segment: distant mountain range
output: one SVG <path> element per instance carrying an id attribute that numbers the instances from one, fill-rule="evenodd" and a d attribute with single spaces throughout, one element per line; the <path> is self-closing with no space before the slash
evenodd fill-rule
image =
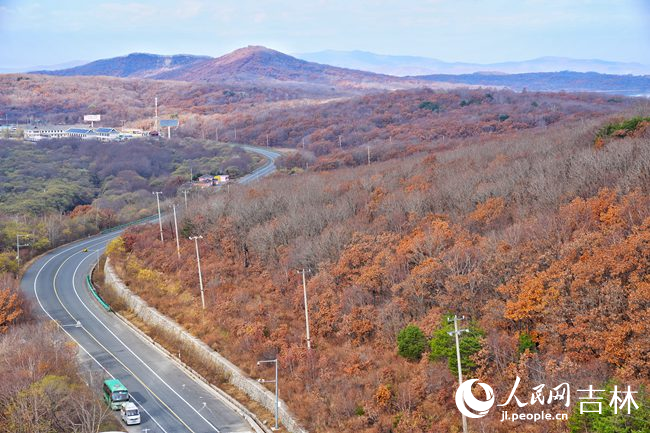
<path id="1" fill-rule="evenodd" d="M 66 69 L 51 71 L 34 71 L 39 74 L 63 76 L 89 75 L 173 80 L 197 82 L 222 82 L 242 84 L 296 86 L 327 89 L 331 86 L 339 88 L 378 89 L 389 89 L 422 86 L 422 81 L 385 75 L 337 67 L 305 61 L 271 49 L 259 46 L 248 46 L 217 58 L 186 55 L 163 56 L 151 54 L 136 53 L 121 57 L 99 60 L 84 65 Z"/>
<path id="2" fill-rule="evenodd" d="M 50 71 L 69 68 L 75 67 L 81 65 L 88 63 L 88 61 L 76 60 L 60 63 L 48 65 L 42 65 L 27 67 L 12 67 L 8 68 L 4 67 L 0 67 L 0 74 L 18 73 L 22 73 L 30 71 L 42 70 L 46 70 Z"/>
<path id="3" fill-rule="evenodd" d="M 506 87 L 519 91 L 525 88 L 532 91 L 582 91 L 629 95 L 650 95 L 650 76 L 604 74 L 579 70 L 596 68 L 622 71 L 643 70 L 642 64 L 608 62 L 597 60 L 579 60 L 548 57 L 524 62 L 512 62 L 489 65 L 474 65 L 467 63 L 447 63 L 436 60 L 416 57 L 384 56 L 359 51 L 351 52 L 329 51 L 302 56 L 325 62 L 318 63 L 301 59 L 261 46 L 248 46 L 217 58 L 204 56 L 182 55 L 167 56 L 139 53 L 108 59 L 99 60 L 83 65 L 52 71 L 39 71 L 35 73 L 60 76 L 74 76 L 79 75 L 158 79 L 208 83 L 227 83 L 249 86 L 268 86 L 324 95 L 350 91 L 383 90 L 418 87 L 446 88 L 472 85 Z M 323 63 L 342 64 L 362 69 L 389 70 L 400 75 L 413 70 L 421 72 L 429 68 L 462 70 L 480 67 L 492 69 L 510 70 L 573 68 L 577 71 L 509 73 L 493 72 L 481 72 L 469 74 L 417 74 L 409 76 L 394 76 L 375 72 L 330 65 Z"/>
<path id="4" fill-rule="evenodd" d="M 454 75 L 439 74 L 424 76 L 417 76 L 417 78 L 436 82 L 445 82 L 459 84 L 506 87 L 518 91 L 526 90 L 533 91 L 544 91 L 593 92 L 615 94 L 629 96 L 650 96 L 650 75 L 646 76 L 599 74 L 592 72 L 580 72 L 565 71 L 559 72 L 512 74 L 497 74 L 481 73 Z"/>
<path id="5" fill-rule="evenodd" d="M 362 70 L 398 76 L 406 76 L 440 74 L 465 74 L 479 72 L 523 73 L 572 71 L 577 72 L 596 72 L 610 74 L 630 74 L 641 75 L 650 74 L 650 66 L 637 63 L 616 62 L 595 59 L 589 60 L 558 57 L 541 57 L 536 59 L 488 64 L 483 64 L 456 62 L 447 62 L 433 58 L 410 56 L 383 55 L 362 51 L 345 51 L 327 50 L 318 52 L 294 54 L 296 57 L 309 61 L 328 64 L 335 66 Z"/>

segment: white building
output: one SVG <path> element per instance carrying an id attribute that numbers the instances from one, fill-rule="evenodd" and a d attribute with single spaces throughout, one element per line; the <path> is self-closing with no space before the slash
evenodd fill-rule
<path id="1" fill-rule="evenodd" d="M 24 128 L 24 136 L 25 140 L 32 141 L 37 141 L 43 139 L 56 138 L 60 138 L 67 137 L 67 127 L 58 125 L 48 125 L 44 126 L 35 126 L 31 128 Z"/>
<path id="2" fill-rule="evenodd" d="M 65 131 L 66 133 L 65 137 L 73 137 L 85 139 L 89 137 L 93 130 L 92 129 L 86 128 L 76 127 L 78 128 L 69 128 Z"/>
<path id="3" fill-rule="evenodd" d="M 132 129 L 125 133 L 124 131 L 121 132 L 114 128 L 107 127 L 89 128 L 85 126 L 66 126 L 54 125 L 52 126 L 30 127 L 24 129 L 24 139 L 28 141 L 37 141 L 45 139 L 51 139 L 71 137 L 87 140 L 114 141 L 126 140 L 147 135 L 145 131 Z"/>
<path id="4" fill-rule="evenodd" d="M 116 129 L 107 127 L 99 127 L 89 131 L 92 131 L 83 139 L 97 139 L 101 141 L 113 141 L 119 139 L 120 133 Z"/>

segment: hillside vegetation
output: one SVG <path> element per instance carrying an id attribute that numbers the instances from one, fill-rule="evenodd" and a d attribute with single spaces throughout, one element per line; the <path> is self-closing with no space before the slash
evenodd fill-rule
<path id="1" fill-rule="evenodd" d="M 237 128 L 239 140 L 265 146 L 268 133 L 269 144 L 307 150 L 318 156 L 367 145 L 387 151 L 394 150 L 394 146 L 431 146 L 447 148 L 462 144 L 462 140 L 472 137 L 502 135 L 525 129 L 541 129 L 566 121 L 616 113 L 635 105 L 634 101 L 626 99 L 611 100 L 606 96 L 591 94 L 517 93 L 510 91 L 476 90 L 465 89 L 436 92 L 430 89 L 416 89 L 369 95 L 301 107 L 280 108 L 264 112 L 235 112 L 228 116 L 225 125 L 228 131 Z M 346 158 L 333 158 L 341 161 Z"/>
<path id="2" fill-rule="evenodd" d="M 469 316 L 462 355 L 466 372 L 492 385 L 500 404 L 511 391 L 515 375 L 522 378 L 519 397 L 524 399 L 534 385 L 570 382 L 573 389 L 612 384 L 649 385 L 650 369 L 649 345 L 650 145 L 648 134 L 612 139 L 597 147 L 593 141 L 605 121 L 584 120 L 477 141 L 467 140 L 464 146 L 434 153 L 424 151 L 368 166 L 290 176 L 281 174 L 250 187 L 233 188 L 210 201 L 195 202 L 181 220 L 183 234 L 199 234 L 208 309 L 201 314 L 193 242 L 182 242 L 182 260 L 177 260 L 173 241 L 160 246 L 156 227 L 129 231 L 108 248 L 112 259 L 132 289 L 257 378 L 256 360 L 279 356 L 283 398 L 313 432 L 458 432 L 461 422 L 453 401 L 456 379 L 446 319 L 450 313 Z M 593 418 L 571 415 L 571 423 L 525 423 L 526 432 L 642 431 L 649 398 L 642 392 L 635 396 L 642 409 L 632 417 L 608 415 L 594 424 Z M 525 425 L 501 423 L 499 411 L 469 422 L 473 431 L 510 432 Z M 296 270 L 307 269 L 313 351 L 306 350 L 301 277 Z"/>
<path id="3" fill-rule="evenodd" d="M 15 256 L 16 234 L 27 235 L 21 243 L 29 243 L 29 247 L 23 249 L 23 260 L 60 244 L 115 225 L 151 215 L 156 211 L 156 200 L 151 191 L 162 191 L 162 198 L 175 198 L 179 187 L 190 180 L 190 175 L 226 173 L 236 178 L 253 170 L 261 162 L 261 157 L 238 148 L 205 141 L 186 139 L 180 141 L 138 140 L 110 143 L 71 139 L 61 139 L 34 143 L 0 139 L 0 271 L 18 272 Z"/>
<path id="4" fill-rule="evenodd" d="M 85 113 L 101 113 L 104 124 L 119 125 L 123 119 L 130 125 L 150 129 L 153 123 L 153 100 L 158 95 L 162 117 L 178 115 L 181 127 L 175 132 L 179 137 L 217 138 L 222 141 L 277 147 L 288 147 L 307 152 L 304 157 L 309 160 L 328 154 L 336 155 L 321 161 L 324 165 L 352 165 L 349 153 L 359 146 L 371 145 L 376 160 L 387 159 L 404 152 L 406 147 L 421 146 L 451 147 L 450 140 L 460 140 L 480 136 L 500 135 L 524 129 L 545 128 L 556 123 L 592 116 L 615 114 L 640 103 L 634 100 L 591 94 L 515 93 L 511 91 L 457 89 L 442 91 L 422 88 L 390 91 L 364 90 L 361 95 L 337 88 L 323 93 L 308 86 L 282 89 L 272 85 L 253 85 L 202 82 L 198 83 L 103 77 L 56 77 L 33 75 L 0 75 L 0 104 L 7 106 L 9 117 L 27 120 L 32 117 L 63 123 L 79 123 Z"/>
<path id="5" fill-rule="evenodd" d="M 0 384 L 0 431 L 15 433 L 54 432 L 95 433 L 99 431 L 118 430 L 120 425 L 107 406 L 100 401 L 97 388 L 91 389 L 86 383 L 101 383 L 102 377 L 79 369 L 76 348 L 55 324 L 37 320 L 32 314 L 28 303 L 18 290 L 18 281 L 9 275 L 0 271 Z"/>

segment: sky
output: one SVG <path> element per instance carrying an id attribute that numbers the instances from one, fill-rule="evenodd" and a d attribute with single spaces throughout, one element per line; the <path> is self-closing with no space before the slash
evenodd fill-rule
<path id="1" fill-rule="evenodd" d="M 650 0 L 275 0 L 98 0 L 0 0 L 0 69 L 21 68 L 119 56 L 134 52 L 165 54 L 185 53 L 218 56 L 247 45 L 262 45 L 287 53 L 301 53 L 325 50 L 361 50 L 384 54 L 425 56 L 448 61 L 487 63 L 530 59 L 543 56 L 553 56 L 633 62 L 650 64 Z"/>

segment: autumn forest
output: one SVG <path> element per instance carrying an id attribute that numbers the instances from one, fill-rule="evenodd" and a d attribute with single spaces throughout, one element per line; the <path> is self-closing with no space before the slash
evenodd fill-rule
<path id="1" fill-rule="evenodd" d="M 255 359 L 277 355 L 286 372 L 283 398 L 312 431 L 401 432 L 457 431 L 460 420 L 453 402 L 455 362 L 446 335 L 448 314 L 466 315 L 471 331 L 462 355 L 469 375 L 491 383 L 498 395 L 507 395 L 516 376 L 523 378 L 519 390 L 531 389 L 539 383 L 556 384 L 568 381 L 574 386 L 628 384 L 643 389 L 649 376 L 648 339 L 650 192 L 650 162 L 648 121 L 595 140 L 607 120 L 586 116 L 554 126 L 506 134 L 472 137 L 445 151 L 414 150 L 401 157 L 357 167 L 278 176 L 247 188 L 234 188 L 209 202 L 196 201 L 181 220 L 185 234 L 203 234 L 207 295 L 210 308 L 197 320 L 198 289 L 190 242 L 183 245 L 183 260 L 177 260 L 171 243 L 160 249 L 154 228 L 127 232 L 111 246 L 110 255 L 132 289 L 253 375 Z M 574 413 L 568 422 L 518 425 L 530 432 L 596 431 L 592 420 Z M 306 350 L 300 270 L 307 269 L 314 350 Z M 471 422 L 476 431 L 507 432 L 513 429 L 493 415 Z M 610 419 L 611 423 L 624 422 L 629 431 L 643 431 L 649 419 L 647 409 L 633 419 Z M 643 391 L 637 400 L 649 402 Z"/>

